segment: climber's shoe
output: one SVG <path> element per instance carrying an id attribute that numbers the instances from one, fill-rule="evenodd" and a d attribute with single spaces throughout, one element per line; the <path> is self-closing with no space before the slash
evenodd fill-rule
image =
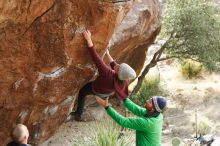
<path id="1" fill-rule="evenodd" d="M 71 112 L 70 114 L 71 118 L 70 118 L 72 122 L 74 120 L 80 122 L 84 122 L 88 121 L 79 114 L 75 112 Z"/>

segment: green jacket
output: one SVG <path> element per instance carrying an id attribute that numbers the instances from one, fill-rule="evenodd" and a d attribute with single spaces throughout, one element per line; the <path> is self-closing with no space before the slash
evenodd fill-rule
<path id="1" fill-rule="evenodd" d="M 120 125 L 127 128 L 134 129 L 136 130 L 136 146 L 161 146 L 161 140 L 162 130 L 163 118 L 162 114 L 158 114 L 160 115 L 155 118 L 155 117 L 148 118 L 144 116 L 149 112 L 146 109 L 139 106 L 134 103 L 129 99 L 127 98 L 124 102 L 124 104 L 127 108 L 130 111 L 134 114 L 138 116 L 137 118 L 126 118 L 118 113 L 111 107 L 107 108 L 107 111 L 108 115 L 112 117 L 112 119 Z"/>

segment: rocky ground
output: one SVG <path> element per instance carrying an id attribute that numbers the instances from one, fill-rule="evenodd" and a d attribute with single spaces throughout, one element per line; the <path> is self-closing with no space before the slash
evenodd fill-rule
<path id="1" fill-rule="evenodd" d="M 161 81 L 162 81 L 161 85 L 164 90 L 168 91 L 168 96 L 170 100 L 169 107 L 166 113 L 165 118 L 166 129 L 163 132 L 163 136 L 164 146 L 168 146 L 171 145 L 171 139 L 174 137 L 180 137 L 184 143 L 190 143 L 195 135 L 195 117 L 197 111 L 197 117 L 198 133 L 202 133 L 211 134 L 216 138 L 215 143 L 216 146 L 220 146 L 219 136 L 220 138 L 220 121 L 219 123 L 220 115 L 218 109 L 220 101 L 220 78 L 219 74 L 212 74 L 204 73 L 197 79 L 190 80 L 186 80 L 181 74 L 178 65 L 171 65 L 161 64 L 159 68 L 160 70 Z"/>
<path id="2" fill-rule="evenodd" d="M 174 137 L 178 137 L 181 139 L 184 146 L 192 145 L 192 141 L 195 136 L 195 112 L 197 109 L 197 123 L 199 132 L 206 132 L 206 134 L 210 134 L 214 135 L 215 139 L 215 146 L 219 146 L 220 144 L 219 140 L 220 134 L 220 121 L 219 123 L 220 115 L 219 111 L 220 97 L 220 76 L 217 74 L 211 74 L 205 73 L 197 79 L 187 80 L 181 76 L 178 65 L 175 63 L 171 63 L 173 64 L 168 66 L 169 62 L 164 62 L 156 68 L 151 70 L 151 71 L 148 75 L 156 74 L 160 74 L 161 82 L 161 86 L 167 94 L 169 101 L 169 105 L 164 117 L 165 117 L 164 123 L 163 138 L 162 142 L 164 146 L 172 146 L 171 142 Z M 62 125 L 53 136 L 40 146 L 72 146 L 74 142 L 80 137 L 85 137 L 88 133 L 88 127 L 92 126 L 95 122 L 68 122 Z M 89 111 L 87 116 L 91 118 L 95 117 L 97 122 L 98 120 L 108 118 L 104 110 L 99 107 L 90 107 Z"/>

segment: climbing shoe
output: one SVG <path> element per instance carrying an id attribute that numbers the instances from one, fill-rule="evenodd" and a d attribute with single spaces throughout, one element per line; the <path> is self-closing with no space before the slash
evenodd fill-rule
<path id="1" fill-rule="evenodd" d="M 81 122 L 86 122 L 86 119 L 82 118 L 82 116 L 75 112 L 71 112 L 70 114 L 72 122 L 73 120 Z"/>

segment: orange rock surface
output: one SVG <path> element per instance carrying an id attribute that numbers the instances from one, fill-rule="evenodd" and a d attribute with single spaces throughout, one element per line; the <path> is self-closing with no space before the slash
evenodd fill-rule
<path id="1" fill-rule="evenodd" d="M 0 143 L 6 145 L 10 140 L 10 131 L 15 123 L 23 123 L 28 126 L 30 133 L 29 142 L 34 145 L 38 145 L 44 141 L 53 134 L 58 127 L 65 121 L 69 113 L 72 109 L 79 90 L 84 84 L 94 79 L 97 73 L 86 47 L 86 43 L 82 36 L 81 32 L 85 29 L 91 30 L 93 36 L 93 40 L 98 52 L 102 55 L 110 40 L 111 52 L 118 62 L 126 62 L 135 68 L 139 73 L 145 60 L 145 53 L 148 47 L 154 40 L 160 29 L 161 24 L 160 15 L 160 5 L 158 0 L 149 0 L 135 1 L 123 0 L 119 1 L 115 0 L 80 0 L 76 1 L 70 0 L 49 0 L 45 1 L 41 0 L 1 0 L 0 3 Z"/>

